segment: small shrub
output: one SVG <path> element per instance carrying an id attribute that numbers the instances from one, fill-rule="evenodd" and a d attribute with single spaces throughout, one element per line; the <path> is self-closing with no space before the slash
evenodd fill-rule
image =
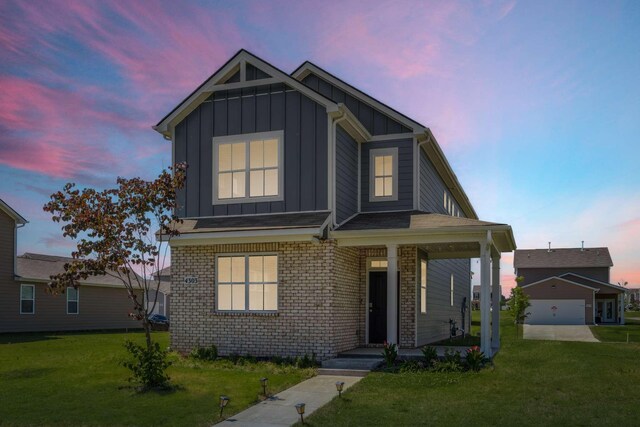
<path id="1" fill-rule="evenodd" d="M 133 360 L 124 361 L 122 365 L 132 372 L 132 376 L 129 380 L 140 384 L 143 390 L 158 388 L 167 388 L 170 379 L 165 370 L 172 364 L 168 359 L 168 354 L 166 350 L 161 349 L 158 343 L 153 343 L 150 349 L 127 340 L 124 345 L 127 350 L 133 358 Z"/>
<path id="2" fill-rule="evenodd" d="M 434 361 L 432 365 L 432 371 L 437 372 L 460 372 L 463 370 L 463 366 L 459 363 L 458 363 L 453 360 L 443 360 L 441 361 Z"/>
<path id="3" fill-rule="evenodd" d="M 425 365 L 421 361 L 413 360 L 407 360 L 402 363 L 399 370 L 402 373 L 412 373 L 419 372 L 425 369 Z"/>
<path id="4" fill-rule="evenodd" d="M 397 345 L 392 343 L 388 343 L 387 341 L 384 341 L 383 350 L 382 354 L 387 367 L 388 369 L 394 365 L 398 355 Z"/>
<path id="5" fill-rule="evenodd" d="M 436 348 L 431 346 L 426 346 L 421 349 L 425 363 L 428 365 L 431 365 L 433 361 L 438 359 L 438 356 Z"/>
<path id="6" fill-rule="evenodd" d="M 447 349 L 445 350 L 444 361 L 447 362 L 455 363 L 458 365 L 462 365 L 462 359 L 461 354 L 459 351 L 455 351 L 451 349 Z"/>
<path id="7" fill-rule="evenodd" d="M 467 350 L 466 357 L 466 363 L 469 368 L 470 369 L 477 372 L 485 365 L 488 360 L 478 346 L 473 346 Z"/>
<path id="8" fill-rule="evenodd" d="M 218 351 L 216 345 L 212 345 L 208 347 L 197 347 L 193 348 L 190 354 L 190 357 L 199 360 L 211 361 L 215 361 L 218 357 Z"/>
<path id="9" fill-rule="evenodd" d="M 295 366 L 302 369 L 307 368 L 312 368 L 318 366 L 319 364 L 316 358 L 316 354 L 314 353 L 310 356 L 306 354 L 302 357 L 297 357 L 295 361 Z"/>

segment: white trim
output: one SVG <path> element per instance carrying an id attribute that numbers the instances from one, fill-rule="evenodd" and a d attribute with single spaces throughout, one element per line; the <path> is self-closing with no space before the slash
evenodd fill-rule
<path id="1" fill-rule="evenodd" d="M 248 81 L 242 81 L 238 82 L 217 84 L 211 88 L 211 93 L 230 90 L 245 88 L 250 87 L 256 87 L 269 85 L 274 84 L 281 83 L 281 80 L 274 78 L 266 78 L 264 79 L 260 79 Z M 231 97 L 227 99 L 235 99 Z M 216 99 L 215 101 L 220 101 Z"/>
<path id="2" fill-rule="evenodd" d="M 69 315 L 78 315 L 79 313 L 79 288 L 69 287 L 67 287 L 65 292 L 66 296 L 66 314 Z M 69 292 L 68 292 L 70 288 L 75 289 L 76 293 L 76 301 L 75 299 L 76 305 L 76 312 L 74 313 L 69 312 L 69 302 L 75 302 L 69 300 Z"/>
<path id="3" fill-rule="evenodd" d="M 454 275 L 452 272 L 450 275 L 450 306 L 453 307 L 454 305 L 454 296 L 455 292 L 454 287 Z"/>
<path id="4" fill-rule="evenodd" d="M 362 145 L 358 143 L 358 157 L 357 162 L 358 160 L 357 177 L 357 187 L 358 185 L 357 192 L 357 213 L 361 213 L 362 195 Z"/>
<path id="5" fill-rule="evenodd" d="M 350 110 L 345 104 L 339 102 L 338 106 L 339 110 L 342 114 L 342 116 L 337 118 L 336 124 L 344 120 L 346 125 L 342 125 L 343 129 L 353 138 L 358 142 L 361 143 L 372 140 L 372 136 L 369 132 L 364 126 Z"/>
<path id="6" fill-rule="evenodd" d="M 246 134 L 238 134 L 226 136 L 212 137 L 212 159 L 213 163 L 212 190 L 212 197 L 213 205 L 218 205 L 261 202 L 284 201 L 284 131 L 280 130 Z M 278 195 L 274 196 L 250 196 L 250 174 L 251 170 L 250 161 L 250 142 L 253 140 L 266 140 L 275 138 L 278 142 Z M 223 144 L 236 144 L 239 143 L 245 143 L 245 197 L 220 199 L 218 196 L 218 179 L 219 175 L 218 152 L 218 147 Z"/>
<path id="7" fill-rule="evenodd" d="M 315 228 L 308 228 L 274 229 L 221 232 L 195 233 L 184 233 L 178 236 L 172 237 L 169 242 L 170 246 L 187 246 L 213 244 L 242 243 L 256 243 L 279 242 L 302 241 L 311 241 L 318 237 L 322 232 L 322 228 Z"/>
<path id="8" fill-rule="evenodd" d="M 214 266 L 215 274 L 215 291 L 214 312 L 217 313 L 277 313 L 279 307 L 280 289 L 280 267 L 279 254 L 276 252 L 243 252 L 239 253 L 216 253 Z M 253 256 L 276 256 L 276 282 L 260 282 L 263 284 L 276 284 L 276 310 L 249 310 L 249 303 L 250 286 L 249 275 L 249 258 Z M 219 294 L 218 288 L 219 284 L 219 258 L 225 257 L 244 257 L 245 261 L 244 263 L 245 277 L 244 281 L 245 291 L 245 310 L 222 310 L 218 308 Z M 228 284 L 237 284 L 239 283 L 231 282 Z"/>
<path id="9" fill-rule="evenodd" d="M 217 215 L 203 216 L 181 217 L 181 219 L 186 220 L 190 220 L 209 219 L 214 218 L 218 219 L 223 218 L 230 218 L 263 216 L 282 215 L 300 214 L 311 213 L 326 213 L 328 217 L 330 210 L 312 210 L 310 211 L 305 211 L 285 212 L 287 211 L 279 212 L 273 212 L 249 214 L 226 215 L 224 216 Z"/>
<path id="10" fill-rule="evenodd" d="M 31 284 L 20 284 L 19 305 L 19 313 L 22 315 L 34 315 L 35 313 L 35 300 L 36 292 L 35 285 Z M 32 302 L 32 308 L 33 308 L 32 312 L 23 312 L 22 309 L 22 301 L 30 301 L 27 299 L 23 299 L 22 296 L 22 289 L 27 287 L 31 287 L 32 289 L 32 294 L 33 296 L 31 300 Z"/>
<path id="11" fill-rule="evenodd" d="M 24 225 L 25 224 L 29 222 L 0 198 L 0 210 L 4 211 L 4 212 L 9 216 L 18 224 Z"/>
<path id="12" fill-rule="evenodd" d="M 374 135 L 369 138 L 369 142 L 388 141 L 404 139 L 416 139 L 415 133 L 410 132 L 406 133 L 388 134 Z"/>
<path id="13" fill-rule="evenodd" d="M 332 227 L 335 226 L 337 213 L 334 204 L 333 206 L 334 198 L 334 178 L 332 174 L 333 168 L 333 160 L 332 156 L 333 150 L 332 148 L 336 139 L 336 128 L 334 124 L 334 120 L 331 114 L 327 114 L 327 166 L 327 207 L 330 212 L 331 221 Z"/>
<path id="14" fill-rule="evenodd" d="M 208 79 L 193 93 L 184 100 L 168 115 L 160 122 L 153 129 L 165 135 L 170 135 L 170 128 L 174 126 L 191 112 L 215 90 L 217 85 L 229 77 L 229 73 L 243 61 L 248 62 L 280 82 L 284 83 L 303 94 L 312 100 L 323 106 L 329 111 L 337 111 L 338 108 L 336 104 L 285 73 L 245 50 L 241 50 Z M 258 86 L 264 80 L 255 80 L 255 86 Z"/>
<path id="15" fill-rule="evenodd" d="M 596 288 L 579 283 L 568 280 L 558 276 L 553 276 L 525 285 L 521 286 L 522 289 L 527 288 L 532 286 L 541 284 L 547 282 L 551 280 L 558 280 L 574 285 L 597 291 L 599 291 L 599 288 Z"/>
<path id="16" fill-rule="evenodd" d="M 421 179 L 419 155 L 419 149 L 416 137 L 414 135 L 413 139 L 413 153 L 412 151 L 413 159 L 413 206 L 414 210 L 420 210 L 420 183 Z"/>
<path id="17" fill-rule="evenodd" d="M 390 147 L 388 148 L 378 148 L 369 150 L 369 202 L 373 202 L 398 201 L 398 163 L 399 159 L 398 152 L 398 147 Z M 388 156 L 392 156 L 392 196 L 375 196 L 375 157 L 380 156 Z"/>
<path id="18" fill-rule="evenodd" d="M 418 283 L 419 297 L 419 310 L 415 310 L 421 315 L 427 316 L 428 311 L 428 296 L 427 292 L 428 286 L 428 272 L 429 268 L 428 263 L 428 259 L 418 256 L 418 268 L 419 272 L 418 275 L 419 279 Z M 424 310 L 422 304 L 422 294 L 423 290 L 422 281 L 423 277 L 422 272 L 422 268 L 423 262 L 425 266 L 425 270 L 424 283 L 425 281 L 424 290 Z M 417 330 L 417 322 L 416 324 L 416 332 Z"/>

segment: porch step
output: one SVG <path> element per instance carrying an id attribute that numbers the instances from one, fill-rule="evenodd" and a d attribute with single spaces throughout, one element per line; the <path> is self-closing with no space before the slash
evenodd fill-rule
<path id="1" fill-rule="evenodd" d="M 332 359 L 326 360 L 322 362 L 322 366 L 319 372 L 323 370 L 332 371 L 341 371 L 341 375 L 351 375 L 346 373 L 346 371 L 351 371 L 355 372 L 356 376 L 364 376 L 360 373 L 365 373 L 370 371 L 379 365 L 382 361 L 381 357 L 373 358 L 368 357 L 364 358 L 346 357 L 348 358 L 339 357 Z M 336 373 L 332 373 L 332 375 L 340 375 Z"/>

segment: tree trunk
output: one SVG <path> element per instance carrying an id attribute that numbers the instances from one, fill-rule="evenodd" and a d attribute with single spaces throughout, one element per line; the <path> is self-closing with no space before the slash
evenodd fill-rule
<path id="1" fill-rule="evenodd" d="M 147 317 L 145 316 L 143 319 L 143 326 L 145 334 L 146 344 L 148 352 L 149 351 L 151 351 L 152 347 L 152 342 L 150 332 L 151 334 L 151 326 L 149 322 Z"/>

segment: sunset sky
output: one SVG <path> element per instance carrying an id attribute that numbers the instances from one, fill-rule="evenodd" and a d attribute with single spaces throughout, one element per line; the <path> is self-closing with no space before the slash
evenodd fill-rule
<path id="1" fill-rule="evenodd" d="M 0 197 L 31 222 L 19 232 L 19 254 L 26 251 L 67 255 L 72 247 L 42 208 L 49 195 L 71 180 L 85 186 L 103 187 L 114 183 L 116 175 L 152 178 L 170 164 L 170 144 L 150 127 L 242 47 L 289 73 L 307 59 L 430 127 L 436 136 L 481 219 L 512 224 L 519 248 L 578 247 L 583 239 L 586 246 L 609 246 L 614 262 L 611 280 L 640 284 L 640 1 L 441 1 L 437 2 L 261 1 L 192 2 L 156 1 L 26 1 L 0 1 Z M 512 254 L 503 255 L 504 292 L 513 282 Z"/>

